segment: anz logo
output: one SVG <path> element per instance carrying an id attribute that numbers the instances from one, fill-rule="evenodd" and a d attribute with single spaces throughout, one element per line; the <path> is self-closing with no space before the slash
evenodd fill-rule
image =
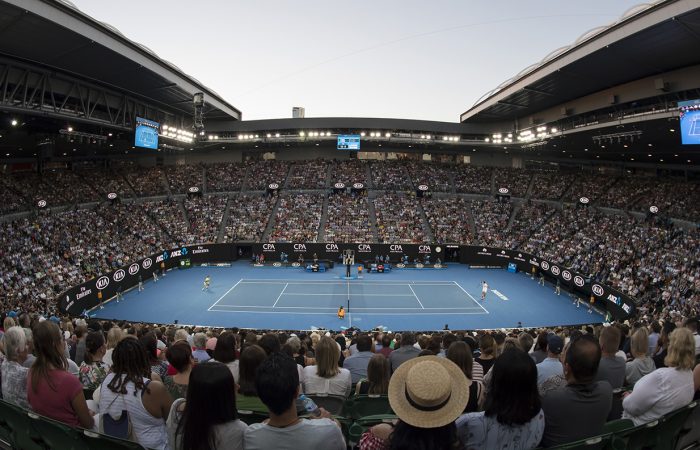
<path id="1" fill-rule="evenodd" d="M 269 244 L 263 244 L 263 251 L 268 252 L 274 252 L 275 250 L 275 245 L 271 243 L 267 243 Z"/>
<path id="2" fill-rule="evenodd" d="M 294 244 L 294 251 L 301 252 L 306 252 L 306 248 L 305 244 Z"/>
<path id="3" fill-rule="evenodd" d="M 175 250 L 170 253 L 170 257 L 176 257 L 183 256 L 187 255 L 188 251 L 186 247 L 184 247 L 180 250 Z M 164 252 L 164 258 L 166 261 L 169 257 L 167 252 Z"/>

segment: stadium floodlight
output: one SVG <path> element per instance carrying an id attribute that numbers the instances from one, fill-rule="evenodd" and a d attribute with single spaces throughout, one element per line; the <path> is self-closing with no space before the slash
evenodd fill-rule
<path id="1" fill-rule="evenodd" d="M 266 136 L 267 138 L 271 138 L 272 137 L 271 133 L 267 133 Z"/>
<path id="2" fill-rule="evenodd" d="M 361 137 L 365 137 L 366 135 L 366 131 L 365 133 L 364 131 L 360 133 Z"/>
<path id="3" fill-rule="evenodd" d="M 391 137 L 391 133 L 388 133 L 388 131 L 385 135 L 386 138 L 390 138 Z"/>
<path id="4" fill-rule="evenodd" d="M 490 140 L 491 139 L 487 137 L 483 140 L 488 143 Z"/>
<path id="5" fill-rule="evenodd" d="M 495 139 L 499 139 L 503 136 L 499 133 L 495 133 L 497 134 L 493 134 L 492 137 Z"/>
<path id="6" fill-rule="evenodd" d="M 550 132 L 553 133 L 557 133 L 558 131 L 559 130 L 555 127 L 551 128 Z"/>
<path id="7" fill-rule="evenodd" d="M 208 138 L 209 140 L 213 140 L 213 135 L 209 135 Z"/>
<path id="8" fill-rule="evenodd" d="M 71 132 L 73 131 L 73 128 L 69 126 L 67 129 L 70 133 Z"/>
<path id="9" fill-rule="evenodd" d="M 443 141 L 447 141 L 448 137 L 447 136 L 443 136 L 442 139 Z"/>
<path id="10" fill-rule="evenodd" d="M 276 138 L 279 138 L 280 136 L 279 132 L 278 134 L 277 132 L 275 135 Z"/>
<path id="11" fill-rule="evenodd" d="M 421 135 L 421 139 L 425 139 L 426 138 L 425 135 Z"/>
<path id="12" fill-rule="evenodd" d="M 16 119 L 12 119 L 11 124 L 12 126 L 16 126 L 18 125 L 18 121 Z"/>
<path id="13" fill-rule="evenodd" d="M 259 137 L 259 135 L 256 134 L 255 137 L 257 140 Z"/>
<path id="14" fill-rule="evenodd" d="M 426 139 L 430 140 L 431 139 L 431 135 L 426 135 Z"/>
<path id="15" fill-rule="evenodd" d="M 306 136 L 304 135 L 306 134 L 302 131 L 300 131 L 299 135 L 302 137 Z"/>
<path id="16" fill-rule="evenodd" d="M 244 139 L 243 135 L 239 134 L 238 137 L 239 141 L 240 140 Z"/>

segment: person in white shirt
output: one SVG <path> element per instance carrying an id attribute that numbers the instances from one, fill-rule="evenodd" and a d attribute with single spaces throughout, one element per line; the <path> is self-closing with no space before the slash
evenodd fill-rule
<path id="1" fill-rule="evenodd" d="M 351 391 L 351 374 L 349 370 L 337 367 L 340 355 L 340 351 L 336 342 L 330 337 L 324 336 L 320 340 L 316 347 L 316 365 L 304 367 L 304 376 L 303 385 L 305 394 L 325 394 L 343 396 L 347 397 Z"/>
<path id="2" fill-rule="evenodd" d="M 488 292 L 488 285 L 486 281 L 482 281 L 482 289 L 481 300 L 485 300 L 487 292 Z"/>
<path id="3" fill-rule="evenodd" d="M 685 327 L 689 329 L 693 336 L 694 342 L 694 346 L 695 356 L 700 355 L 700 335 L 698 335 L 698 320 L 695 316 L 685 321 Z"/>
<path id="4" fill-rule="evenodd" d="M 631 419 L 636 426 L 658 419 L 666 414 L 690 403 L 694 395 L 693 369 L 695 360 L 694 350 L 695 344 L 691 331 L 686 328 L 679 328 L 671 333 L 667 355 L 664 361 L 667 367 L 658 369 L 642 377 L 635 385 L 634 390 L 623 399 L 623 418 Z"/>

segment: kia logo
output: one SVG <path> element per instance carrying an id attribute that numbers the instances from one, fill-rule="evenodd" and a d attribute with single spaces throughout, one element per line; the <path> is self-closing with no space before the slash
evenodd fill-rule
<path id="1" fill-rule="evenodd" d="M 113 192 L 109 193 L 108 193 L 107 197 L 109 200 L 113 200 L 117 198 L 117 194 Z"/>
<path id="2" fill-rule="evenodd" d="M 509 189 L 504 187 L 498 189 L 499 194 L 507 194 L 509 193 Z"/>
<path id="3" fill-rule="evenodd" d="M 122 269 L 118 269 L 113 275 L 113 279 L 115 282 L 119 282 L 123 280 L 125 277 L 125 271 Z"/>
<path id="4" fill-rule="evenodd" d="M 200 191 L 199 187 L 195 186 L 191 187 L 189 189 L 190 194 L 191 193 L 196 193 Z"/>
<path id="5" fill-rule="evenodd" d="M 279 262 L 274 262 L 273 265 L 275 267 L 281 267 L 282 264 Z"/>
<path id="6" fill-rule="evenodd" d="M 541 264 L 542 269 L 547 270 L 550 268 L 549 263 L 545 261 L 541 261 L 540 266 Z"/>
<path id="7" fill-rule="evenodd" d="M 562 276 L 564 280 L 569 281 L 571 280 L 572 276 L 570 272 L 566 270 L 562 272 Z"/>
<path id="8" fill-rule="evenodd" d="M 581 197 L 579 200 L 581 204 L 588 204 L 590 202 L 589 198 L 585 197 Z"/>
<path id="9" fill-rule="evenodd" d="M 354 183 L 353 186 L 354 189 L 362 189 L 364 188 L 364 184 L 362 183 Z"/>
<path id="10" fill-rule="evenodd" d="M 343 189 L 345 188 L 345 184 L 341 182 L 339 182 L 334 184 L 334 188 L 339 189 Z"/>
<path id="11" fill-rule="evenodd" d="M 649 211 L 654 214 L 658 213 L 659 209 L 657 206 L 650 206 Z"/>
<path id="12" fill-rule="evenodd" d="M 138 273 L 140 269 L 140 267 L 138 263 L 133 263 L 135 264 L 130 265 L 128 269 L 129 274 L 133 276 L 134 275 Z"/>
<path id="13" fill-rule="evenodd" d="M 604 290 L 603 287 L 598 284 L 594 284 L 591 288 L 592 292 L 597 296 L 599 297 L 603 295 L 604 294 Z"/>
<path id="14" fill-rule="evenodd" d="M 279 188 L 279 184 L 277 183 L 270 183 L 268 187 L 269 189 L 274 190 L 278 189 Z"/>
<path id="15" fill-rule="evenodd" d="M 580 276 L 578 275 L 574 277 L 574 284 L 579 287 L 580 287 L 584 286 L 585 282 L 585 280 Z"/>
<path id="16" fill-rule="evenodd" d="M 418 190 L 422 191 L 426 191 L 428 190 L 428 186 L 423 184 L 418 186 Z"/>
<path id="17" fill-rule="evenodd" d="M 105 276 L 101 276 L 96 282 L 96 285 L 97 289 L 102 290 L 106 288 L 109 284 L 109 278 Z"/>
<path id="18" fill-rule="evenodd" d="M 556 266 L 552 266 L 551 271 L 554 275 L 559 275 L 560 273 L 560 269 Z"/>
<path id="19" fill-rule="evenodd" d="M 151 267 L 152 265 L 152 259 L 150 258 L 145 258 L 147 259 L 143 260 L 142 265 L 143 269 L 147 269 Z"/>
<path id="20" fill-rule="evenodd" d="M 43 208 L 47 206 L 47 202 L 44 200 L 40 200 L 37 202 L 37 206 L 40 208 Z"/>

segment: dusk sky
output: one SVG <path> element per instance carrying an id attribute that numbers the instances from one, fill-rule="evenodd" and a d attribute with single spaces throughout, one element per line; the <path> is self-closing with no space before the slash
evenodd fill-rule
<path id="1" fill-rule="evenodd" d="M 242 111 L 244 120 L 291 117 L 292 106 L 304 106 L 308 117 L 387 117 L 447 121 L 454 122 L 484 94 L 557 48 L 570 45 L 588 29 L 612 23 L 639 1 L 617 0 L 558 1 L 554 0 L 446 1 L 387 0 L 383 1 L 313 1 L 154 0 L 72 0 L 76 6 L 94 18 L 112 25 L 129 38 L 150 48 L 158 55 L 176 65 Z"/>

